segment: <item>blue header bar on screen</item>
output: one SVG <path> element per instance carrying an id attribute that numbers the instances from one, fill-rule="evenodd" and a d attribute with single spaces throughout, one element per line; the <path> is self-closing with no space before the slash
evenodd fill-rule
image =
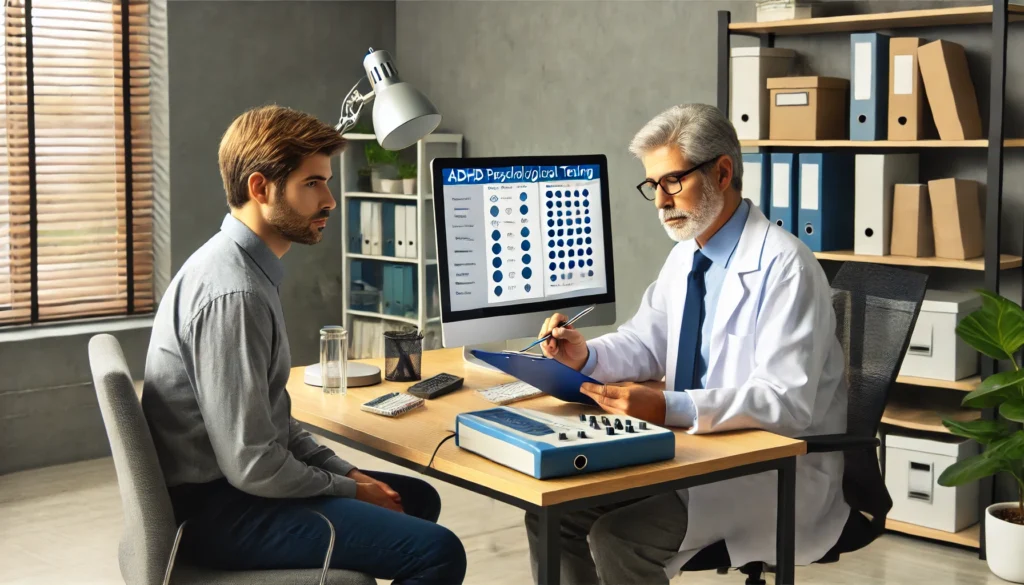
<path id="1" fill-rule="evenodd" d="M 470 185 L 494 183 L 520 183 L 547 182 L 571 180 L 595 180 L 600 178 L 600 167 L 596 165 L 563 165 L 559 166 L 518 166 L 487 168 L 452 168 L 443 170 L 443 185 Z"/>

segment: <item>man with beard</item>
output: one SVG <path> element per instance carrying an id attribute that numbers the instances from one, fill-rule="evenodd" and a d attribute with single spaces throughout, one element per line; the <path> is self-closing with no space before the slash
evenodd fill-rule
<path id="1" fill-rule="evenodd" d="M 188 520 L 179 554 L 194 565 L 230 570 L 320 568 L 332 531 L 325 518 L 338 530 L 330 567 L 352 570 L 404 584 L 445 585 L 462 582 L 466 568 L 465 552 L 458 538 L 437 523 L 441 499 L 430 485 L 412 477 L 358 470 L 321 445 L 292 418 L 286 386 L 292 361 L 279 292 L 285 274 L 281 258 L 294 243 L 318 244 L 335 201 L 327 185 L 331 177 L 331 157 L 346 145 L 339 132 L 306 114 L 273 105 L 251 110 L 236 118 L 223 137 L 218 154 L 229 210 L 218 233 L 186 261 L 170 284 L 155 315 L 142 400 L 178 523 Z"/>
<path id="2" fill-rule="evenodd" d="M 677 242 L 656 280 L 645 292 L 636 315 L 615 332 L 589 341 L 556 313 L 541 326 L 541 337 L 553 330 L 553 338 L 542 345 L 545 354 L 602 382 L 582 385 L 581 391 L 607 411 L 697 433 L 757 428 L 792 437 L 845 432 L 847 400 L 843 352 L 836 335 L 829 283 L 811 251 L 795 237 L 767 220 L 758 208 L 742 198 L 741 148 L 730 121 L 715 107 L 697 104 L 673 107 L 653 119 L 634 137 L 629 150 L 642 161 L 647 177 L 637 188 L 647 201 L 653 201 L 668 236 Z M 725 540 L 733 567 L 754 561 L 775 562 L 777 482 L 775 471 L 566 515 L 562 522 L 562 583 L 666 584 L 700 548 Z M 811 454 L 797 462 L 796 563 L 807 564 L 821 559 L 837 541 L 850 512 L 841 492 L 843 460 L 841 454 Z M 537 545 L 537 517 L 528 513 L 526 520 L 534 559 Z M 657 390 L 636 382 L 665 379 L 666 390 Z"/>

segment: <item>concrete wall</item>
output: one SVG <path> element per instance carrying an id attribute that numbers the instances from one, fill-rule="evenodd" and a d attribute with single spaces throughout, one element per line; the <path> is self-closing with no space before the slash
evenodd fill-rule
<path id="1" fill-rule="evenodd" d="M 171 173 L 172 268 L 175 272 L 192 253 L 217 231 L 228 210 L 217 164 L 217 153 L 221 136 L 235 117 L 250 107 L 273 103 L 305 111 L 333 124 L 337 121 L 343 96 L 363 73 L 361 61 L 368 47 L 394 48 L 395 2 L 220 1 L 172 1 L 168 8 L 171 133 L 170 141 Z M 287 274 L 281 289 L 294 365 L 318 361 L 320 326 L 340 323 L 342 306 L 341 211 L 337 209 L 321 243 L 313 247 L 295 246 L 284 258 Z M 337 176 L 331 183 L 332 192 L 339 193 Z"/>
<path id="2" fill-rule="evenodd" d="M 660 225 L 652 203 L 646 202 L 634 188 L 644 177 L 642 166 L 627 151 L 628 142 L 639 128 L 654 115 L 675 104 L 690 101 L 715 103 L 715 34 L 718 8 L 734 10 L 737 19 L 753 19 L 752 1 L 687 2 L 607 1 L 484 2 L 442 1 L 398 2 L 397 14 L 398 64 L 404 76 L 427 94 L 444 116 L 443 126 L 465 135 L 465 156 L 493 156 L 602 153 L 608 156 L 613 224 L 617 311 L 620 322 L 632 315 L 672 245 Z M 591 335 L 609 328 L 592 328 Z"/>
<path id="3" fill-rule="evenodd" d="M 642 199 L 633 187 L 643 178 L 643 167 L 625 150 L 630 139 L 649 119 L 671 105 L 692 102 L 716 103 L 717 10 L 731 10 L 733 22 L 754 20 L 754 2 L 741 0 L 480 2 L 470 1 L 422 0 L 397 3 L 398 62 L 405 77 L 428 94 L 445 117 L 444 125 L 465 135 L 465 156 L 601 153 L 608 155 L 612 205 L 618 322 L 634 314 L 642 293 L 655 278 L 672 243 L 659 225 L 653 206 Z M 807 73 L 850 78 L 849 34 L 830 34 L 806 37 L 777 37 L 776 46 L 796 49 L 802 56 L 800 65 Z M 948 39 L 965 45 L 987 129 L 991 38 L 987 26 L 897 31 L 897 35 Z M 926 149 L 921 158 L 921 180 L 952 176 L 986 180 L 985 149 Z M 1019 149 L 1008 151 L 1004 201 L 1003 246 L 1008 253 L 1022 254 L 1021 214 L 1024 203 L 1024 157 Z M 822 4 L 823 15 L 925 8 L 978 2 L 907 1 L 827 1 Z M 980 272 L 932 271 L 932 282 L 943 287 L 974 287 L 982 285 Z M 1021 104 L 1024 97 L 1024 61 L 1009 59 L 1007 104 Z M 1007 136 L 1024 136 L 1024 112 L 1013 106 L 1007 108 Z M 1004 292 L 1020 300 L 1020 273 L 1009 274 Z M 1024 38 L 1011 29 L 1008 55 L 1024 53 Z M 753 44 L 753 40 L 734 36 L 734 46 Z M 610 329 L 601 326 L 588 331 L 592 336 Z"/>
<path id="4" fill-rule="evenodd" d="M 220 136 L 235 116 L 250 107 L 273 102 L 305 111 L 331 123 L 336 122 L 342 97 L 362 74 L 361 60 L 368 46 L 394 49 L 395 2 L 391 1 L 172 1 L 154 6 L 154 27 L 166 22 L 167 36 L 154 35 L 155 53 L 169 65 L 166 73 L 154 69 L 154 91 L 168 94 L 154 97 L 154 106 L 169 99 L 169 113 L 154 115 L 155 133 L 161 141 L 169 134 L 169 174 L 166 154 L 157 163 L 158 185 L 171 185 L 169 197 L 158 200 L 158 217 L 169 218 L 157 236 L 170 274 L 177 270 L 189 255 L 217 231 L 227 208 L 216 162 Z M 86 349 L 89 335 L 106 327 L 98 324 L 88 331 L 45 338 L 38 332 L 0 332 L 0 473 L 103 456 L 109 451 L 91 382 Z M 281 291 L 295 364 L 318 361 L 318 328 L 341 320 L 341 280 L 340 213 L 336 213 L 322 243 L 312 248 L 297 246 L 284 258 L 288 274 Z M 150 332 L 146 324 L 135 321 L 132 328 L 118 333 L 132 373 L 141 379 Z M 337 195 L 339 182 L 335 179 L 330 187 Z M 158 287 L 166 286 L 164 273 Z"/>

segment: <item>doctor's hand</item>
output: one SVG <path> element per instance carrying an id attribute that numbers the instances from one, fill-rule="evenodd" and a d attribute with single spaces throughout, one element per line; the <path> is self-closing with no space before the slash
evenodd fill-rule
<path id="1" fill-rule="evenodd" d="M 561 328 L 557 326 L 569 320 L 566 315 L 556 313 L 545 321 L 541 328 L 538 339 L 542 338 L 550 333 L 553 337 L 540 344 L 543 354 L 579 371 L 585 366 L 589 357 L 589 351 L 584 336 L 570 324 Z"/>
<path id="2" fill-rule="evenodd" d="M 663 391 L 654 389 L 640 384 L 631 383 L 600 385 L 601 384 L 584 383 L 581 387 L 581 392 L 593 399 L 604 410 L 610 413 L 628 416 L 643 420 L 658 425 L 665 425 L 666 403 Z"/>

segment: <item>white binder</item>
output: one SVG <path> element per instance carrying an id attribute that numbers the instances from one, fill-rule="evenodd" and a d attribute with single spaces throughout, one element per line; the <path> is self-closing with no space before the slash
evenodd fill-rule
<path id="1" fill-rule="evenodd" d="M 855 226 L 854 249 L 855 254 L 882 256 L 890 254 L 893 199 L 896 184 L 918 183 L 919 156 L 915 154 L 866 154 L 855 156 Z"/>
<path id="2" fill-rule="evenodd" d="M 418 215 L 416 207 L 413 204 L 406 207 L 406 253 L 408 258 L 416 258 L 418 255 L 418 245 L 417 222 Z"/>
<path id="3" fill-rule="evenodd" d="M 379 256 L 383 254 L 382 243 L 382 202 L 371 202 L 372 215 L 371 222 L 371 241 L 370 243 L 372 255 Z"/>
<path id="4" fill-rule="evenodd" d="M 403 204 L 395 205 L 395 226 L 394 226 L 396 246 L 396 257 L 403 258 L 409 257 L 407 252 L 406 223 L 406 211 L 409 206 Z"/>
<path id="5" fill-rule="evenodd" d="M 360 204 L 360 224 L 362 239 L 362 245 L 361 252 L 364 254 L 372 254 L 371 247 L 372 202 L 363 200 Z"/>
<path id="6" fill-rule="evenodd" d="M 737 47 L 731 49 L 730 117 L 740 139 L 767 139 L 769 135 L 769 115 L 770 97 L 766 82 L 769 77 L 786 77 L 796 53 L 790 49 L 751 47 Z"/>

